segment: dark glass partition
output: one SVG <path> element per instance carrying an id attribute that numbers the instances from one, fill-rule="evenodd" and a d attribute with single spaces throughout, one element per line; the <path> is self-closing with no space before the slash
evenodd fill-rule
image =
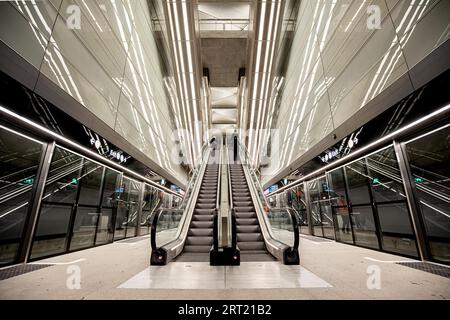
<path id="1" fill-rule="evenodd" d="M 24 226 L 28 216 L 29 203 L 33 188 L 36 182 L 36 175 L 38 168 L 43 147 L 42 143 L 9 130 L 4 127 L 0 126 L 0 266 L 16 262 L 23 232 Z"/>
<path id="2" fill-rule="evenodd" d="M 427 135 L 417 138 L 405 144 L 411 172 L 410 178 L 414 186 L 415 192 L 421 213 L 425 226 L 425 231 L 429 246 L 431 255 L 434 260 L 446 263 L 450 263 L 450 124 Z"/>

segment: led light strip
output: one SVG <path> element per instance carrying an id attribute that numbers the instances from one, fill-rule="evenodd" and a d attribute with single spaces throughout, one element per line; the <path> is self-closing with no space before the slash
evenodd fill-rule
<path id="1" fill-rule="evenodd" d="M 327 165 L 294 181 L 271 193 L 267 194 L 266 198 L 293 187 L 294 187 L 310 178 L 316 176 L 321 173 L 325 173 L 329 169 L 337 167 L 342 163 L 344 163 L 350 159 L 351 159 L 378 145 L 393 139 L 397 136 L 417 126 L 419 126 L 428 120 L 443 114 L 450 112 L 450 104 L 437 110 L 387 135 L 359 149 L 354 152 Z"/>
<path id="2" fill-rule="evenodd" d="M 69 146 L 73 147 L 94 158 L 95 159 L 100 161 L 100 163 L 105 163 L 124 172 L 128 173 L 136 178 L 136 177 L 155 187 L 156 188 L 178 197 L 182 199 L 181 195 L 165 187 L 160 185 L 149 179 L 107 158 L 101 156 L 91 150 L 87 148 L 48 129 L 26 118 L 21 116 L 2 106 L 0 106 L 0 112 L 22 123 L 25 123 L 30 126 L 37 131 L 38 131 L 49 137 L 53 138 L 57 142 L 61 142 Z"/>

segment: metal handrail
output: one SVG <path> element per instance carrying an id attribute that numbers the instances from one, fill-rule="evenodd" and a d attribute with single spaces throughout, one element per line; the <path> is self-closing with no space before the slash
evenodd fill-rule
<path id="1" fill-rule="evenodd" d="M 221 174 L 222 152 L 222 143 L 220 144 L 219 153 L 218 175 L 217 189 L 216 192 L 216 206 L 214 211 L 213 222 L 213 245 L 214 251 L 218 252 L 219 244 L 219 229 L 220 231 L 219 224 L 219 217 L 218 219 L 219 213 L 220 202 L 221 178 Z"/>
<path id="2" fill-rule="evenodd" d="M 213 250 L 217 252 L 219 248 L 219 239 L 218 232 L 219 228 L 218 227 L 218 210 L 217 207 L 214 211 L 213 218 Z"/>
<path id="3" fill-rule="evenodd" d="M 235 251 L 237 247 L 236 238 L 236 220 L 233 202 L 232 188 L 231 177 L 230 162 L 229 164 L 230 158 L 228 144 L 227 140 L 226 142 L 227 162 L 227 168 L 228 190 L 228 200 L 229 204 L 228 217 L 231 224 L 229 222 L 228 227 L 229 237 L 231 234 L 231 246 L 234 251 Z M 230 239 L 230 237 L 227 238 Z"/>
<path id="4" fill-rule="evenodd" d="M 218 178 L 216 196 L 216 210 L 218 210 L 220 205 L 220 199 L 221 181 L 221 172 L 222 154 L 222 143 L 221 146 L 219 150 L 219 155 L 218 174 Z"/>
<path id="5" fill-rule="evenodd" d="M 249 160 L 247 151 L 243 145 L 238 141 L 239 145 L 241 148 L 241 154 L 243 154 L 247 161 L 247 165 L 243 166 L 244 172 L 248 183 L 249 189 L 258 219 L 260 223 L 261 231 L 264 238 L 267 250 L 274 256 L 281 260 L 286 264 L 299 264 L 299 255 L 298 250 L 299 236 L 298 223 L 296 218 L 291 211 L 286 210 L 291 217 L 294 228 L 294 246 L 290 246 L 276 238 L 272 231 L 271 223 L 267 214 L 266 216 L 264 205 L 265 205 L 270 209 L 269 204 L 263 192 L 263 190 Z M 252 175 L 253 175 L 257 178 L 253 179 Z"/>
<path id="6" fill-rule="evenodd" d="M 236 252 L 237 248 L 237 227 L 236 216 L 234 208 L 232 208 L 231 211 L 231 245 L 233 252 Z"/>
<path id="7" fill-rule="evenodd" d="M 169 209 L 174 211 L 178 210 L 182 211 L 182 217 L 177 227 L 176 235 L 166 243 L 157 248 L 156 245 L 157 223 L 162 211 L 159 211 L 152 222 L 152 233 L 151 238 L 153 236 L 151 262 L 153 264 L 165 264 L 182 252 L 182 249 L 187 236 L 187 227 L 191 220 L 195 205 L 201 185 L 203 174 L 210 156 L 210 154 L 204 151 L 209 150 L 207 142 L 201 150 L 200 159 L 198 174 L 195 178 L 195 182 L 193 184 L 193 192 L 188 198 L 186 205 L 181 208 L 183 209 Z"/>
<path id="8" fill-rule="evenodd" d="M 151 238 L 151 245 L 152 251 L 156 251 L 158 249 L 156 243 L 156 234 L 157 224 L 159 217 L 161 214 L 163 210 L 163 209 L 160 208 L 151 219 L 151 233 L 150 231 Z"/>

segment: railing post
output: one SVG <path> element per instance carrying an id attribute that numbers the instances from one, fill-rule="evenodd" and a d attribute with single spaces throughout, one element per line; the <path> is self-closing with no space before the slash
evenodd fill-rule
<path id="1" fill-rule="evenodd" d="M 141 230 L 141 225 L 142 211 L 143 205 L 142 207 L 145 188 L 145 183 L 143 182 L 141 182 L 141 186 L 139 194 L 138 203 L 137 215 L 136 220 L 137 220 L 136 225 L 136 233 L 135 231 L 136 236 L 140 236 Z"/>
<path id="2" fill-rule="evenodd" d="M 29 204 L 27 218 L 23 232 L 23 238 L 19 254 L 19 262 L 23 262 L 26 263 L 29 259 L 32 247 L 34 234 L 36 230 L 42 197 L 45 187 L 46 181 L 55 147 L 55 141 L 49 143 L 43 148 L 43 152 L 41 156 L 39 166 L 36 175 L 35 185 L 33 187 Z"/>
<path id="3" fill-rule="evenodd" d="M 412 176 L 409 168 L 407 156 L 404 149 L 405 146 L 395 140 L 393 143 L 399 166 L 401 176 L 405 192 L 410 214 L 410 218 L 416 238 L 416 244 L 420 259 L 424 261 L 430 260 L 430 251 L 428 247 L 423 220 L 420 212 L 420 204 L 417 203 L 417 198 L 415 195 L 415 189 L 412 180 Z"/>

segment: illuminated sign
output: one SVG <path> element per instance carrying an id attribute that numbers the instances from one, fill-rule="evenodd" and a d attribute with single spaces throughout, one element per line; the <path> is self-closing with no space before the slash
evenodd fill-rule
<path id="1" fill-rule="evenodd" d="M 126 156 L 123 151 L 119 150 L 115 150 L 111 149 L 107 141 L 96 133 L 91 131 L 90 129 L 83 126 L 85 132 L 88 136 L 90 145 L 94 147 L 98 152 L 99 154 L 107 157 L 120 163 L 126 163 L 130 156 Z"/>
<path id="2" fill-rule="evenodd" d="M 420 177 L 415 177 L 415 181 L 416 183 L 420 183 L 424 181 L 424 179 Z"/>
<path id="3" fill-rule="evenodd" d="M 27 184 L 33 184 L 34 180 L 34 178 L 24 178 L 26 179 L 22 179 L 21 182 Z"/>
<path id="4" fill-rule="evenodd" d="M 358 137 L 361 132 L 363 128 L 362 126 L 359 130 L 346 137 L 338 144 L 324 152 L 322 155 L 319 155 L 319 158 L 322 162 L 327 163 L 335 159 L 340 158 L 350 153 L 356 145 L 358 145 L 359 141 Z"/>

